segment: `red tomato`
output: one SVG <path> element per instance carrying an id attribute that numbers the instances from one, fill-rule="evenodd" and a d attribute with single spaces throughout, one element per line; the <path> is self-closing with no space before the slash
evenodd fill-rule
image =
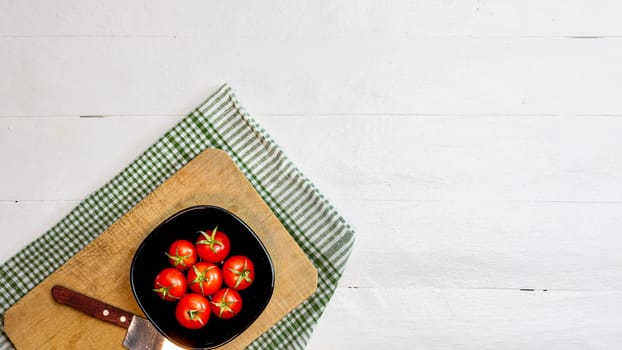
<path id="1" fill-rule="evenodd" d="M 228 256 L 230 249 L 230 242 L 228 236 L 221 231 L 218 231 L 218 225 L 210 232 L 199 231 L 200 234 L 196 242 L 196 246 L 197 252 L 200 258 L 208 262 L 214 263 L 218 263 L 224 260 Z"/>
<path id="2" fill-rule="evenodd" d="M 167 253 L 165 253 L 169 258 L 170 263 L 175 267 L 180 270 L 186 270 L 195 263 L 197 259 L 197 255 L 196 250 L 192 242 L 185 240 L 178 240 L 173 242 L 169 248 Z"/>
<path id="3" fill-rule="evenodd" d="M 194 292 L 206 296 L 212 295 L 222 287 L 222 274 L 220 270 L 216 265 L 206 262 L 198 262 L 192 266 L 192 268 L 188 271 L 187 280 L 189 287 Z"/>
<path id="4" fill-rule="evenodd" d="M 228 288 L 223 288 L 217 292 L 212 296 L 211 303 L 211 307 L 213 314 L 222 319 L 229 319 L 233 317 L 239 313 L 242 307 L 242 299 L 238 292 L 232 289 Z"/>
<path id="5" fill-rule="evenodd" d="M 199 329 L 205 326 L 209 319 L 211 312 L 209 302 L 205 297 L 197 294 L 189 293 L 184 296 L 177 304 L 175 314 L 179 324 L 186 328 L 193 329 Z"/>
<path id="6" fill-rule="evenodd" d="M 255 276 L 255 270 L 252 261 L 248 258 L 244 256 L 232 256 L 226 260 L 223 266 L 223 277 L 225 284 L 231 288 L 238 290 L 243 290 L 249 287 L 253 283 Z"/>
<path id="7" fill-rule="evenodd" d="M 156 277 L 154 283 L 154 290 L 163 300 L 174 301 L 181 299 L 185 295 L 187 288 L 186 276 L 177 269 L 168 267 L 162 270 Z"/>

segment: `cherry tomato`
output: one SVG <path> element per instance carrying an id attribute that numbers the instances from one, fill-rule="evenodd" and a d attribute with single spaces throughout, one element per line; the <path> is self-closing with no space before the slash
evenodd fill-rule
<path id="1" fill-rule="evenodd" d="M 192 266 L 187 275 L 187 281 L 190 288 L 193 292 L 206 296 L 212 295 L 222 287 L 222 274 L 219 268 L 214 264 L 206 262 L 198 262 Z"/>
<path id="2" fill-rule="evenodd" d="M 208 299 L 200 295 L 192 293 L 188 293 L 177 304 L 175 313 L 177 321 L 185 328 L 194 329 L 200 329 L 206 325 L 210 317 L 211 311 Z"/>
<path id="3" fill-rule="evenodd" d="M 178 240 L 173 242 L 165 254 L 169 257 L 169 261 L 173 266 L 182 271 L 187 269 L 194 264 L 197 260 L 197 253 L 194 245 L 192 242 L 185 240 Z"/>
<path id="4" fill-rule="evenodd" d="M 218 263 L 223 261 L 228 256 L 230 249 L 230 242 L 228 236 L 223 232 L 218 230 L 218 225 L 211 231 L 206 232 L 202 231 L 198 231 L 199 235 L 196 242 L 196 247 L 199 257 L 205 261 L 213 263 Z"/>
<path id="5" fill-rule="evenodd" d="M 253 283 L 255 276 L 255 270 L 252 261 L 247 257 L 237 255 L 239 256 L 232 256 L 226 260 L 223 266 L 223 278 L 226 285 L 236 290 L 243 290 L 249 287 Z"/>
<path id="6" fill-rule="evenodd" d="M 155 278 L 153 291 L 157 293 L 163 300 L 174 301 L 181 299 L 185 294 L 187 290 L 187 283 L 185 275 L 177 269 L 169 267 L 162 270 Z"/>
<path id="7" fill-rule="evenodd" d="M 239 313 L 242 307 L 242 299 L 238 292 L 232 289 L 228 288 L 223 288 L 217 292 L 212 296 L 211 303 L 211 308 L 214 315 L 222 319 L 229 319 L 233 317 Z"/>

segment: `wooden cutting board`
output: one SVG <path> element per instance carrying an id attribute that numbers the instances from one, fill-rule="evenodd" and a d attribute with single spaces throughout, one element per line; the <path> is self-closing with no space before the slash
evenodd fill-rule
<path id="1" fill-rule="evenodd" d="M 214 149 L 208 149 L 191 161 L 72 258 L 21 299 L 6 312 L 4 322 L 5 331 L 17 349 L 122 349 L 121 345 L 126 333 L 124 329 L 92 318 L 70 308 L 53 302 L 50 290 L 53 285 L 60 284 L 136 314 L 143 315 L 132 294 L 129 279 L 129 270 L 133 254 L 145 236 L 164 220 L 184 208 L 204 204 L 220 206 L 232 212 L 248 224 L 260 238 L 271 256 L 275 270 L 275 284 L 272 298 L 265 310 L 249 328 L 221 349 L 242 349 L 303 301 L 314 293 L 317 286 L 317 271 L 300 248 L 238 168 L 226 152 Z"/>

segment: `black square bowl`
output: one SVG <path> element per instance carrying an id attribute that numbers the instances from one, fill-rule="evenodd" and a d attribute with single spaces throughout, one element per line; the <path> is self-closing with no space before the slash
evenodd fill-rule
<path id="1" fill-rule="evenodd" d="M 139 306 L 145 315 L 160 333 L 180 346 L 196 349 L 209 349 L 220 346 L 232 340 L 250 326 L 264 310 L 270 299 L 274 288 L 274 269 L 270 256 L 259 238 L 245 223 L 233 214 L 220 207 L 204 205 L 187 208 L 175 214 L 163 222 L 148 235 L 137 249 L 130 268 L 130 279 L 132 291 Z M 222 320 L 212 315 L 204 328 L 197 330 L 186 329 L 177 323 L 175 316 L 176 302 L 170 302 L 160 299 L 156 293 L 152 291 L 155 277 L 164 268 L 170 266 L 166 252 L 171 243 L 179 239 L 189 240 L 194 243 L 199 235 L 197 232 L 211 230 L 216 226 L 227 234 L 231 243 L 230 255 L 245 255 L 253 261 L 255 268 L 255 280 L 249 288 L 239 292 L 242 298 L 242 311 L 230 320 Z"/>

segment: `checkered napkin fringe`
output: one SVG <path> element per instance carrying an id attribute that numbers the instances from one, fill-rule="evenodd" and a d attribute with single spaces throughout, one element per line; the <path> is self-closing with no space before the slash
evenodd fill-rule
<path id="1" fill-rule="evenodd" d="M 102 188 L 90 195 L 57 224 L 14 256 L 0 267 L 0 315 L 24 295 L 75 254 L 168 178 L 205 149 L 212 147 L 227 151 L 258 192 L 317 268 L 319 277 L 317 292 L 252 343 L 247 349 L 303 349 L 308 341 L 314 327 L 335 290 L 354 242 L 354 231 L 321 194 L 286 157 L 281 150 L 262 128 L 253 121 L 240 105 L 229 86 L 224 85 L 201 105 L 182 120 Z M 0 349 L 14 349 L 3 330 L 0 335 Z"/>

